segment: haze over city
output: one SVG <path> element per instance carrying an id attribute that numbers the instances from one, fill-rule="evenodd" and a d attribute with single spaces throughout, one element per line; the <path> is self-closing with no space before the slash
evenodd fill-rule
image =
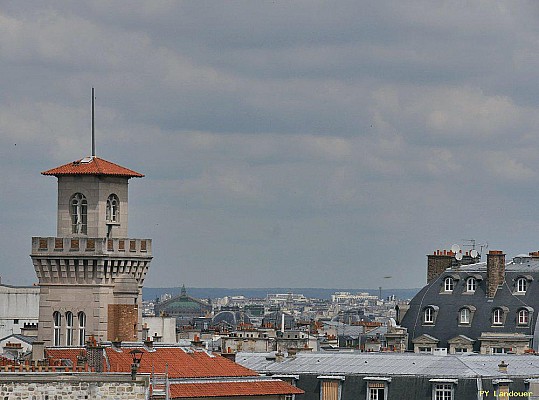
<path id="1" fill-rule="evenodd" d="M 472 239 L 513 256 L 539 249 L 537 224 L 539 119 L 538 6 L 533 2 L 384 2 L 128 2 L 46 2 L 6 1 L 0 8 L 0 188 L 0 275 L 4 284 L 29 285 L 37 281 L 29 255 L 32 236 L 56 235 L 56 180 L 39 172 L 90 155 L 91 87 L 96 87 L 96 155 L 147 175 L 130 181 L 129 236 L 153 239 L 153 261 L 144 286 L 241 287 L 412 288 L 424 285 L 427 253 Z"/>

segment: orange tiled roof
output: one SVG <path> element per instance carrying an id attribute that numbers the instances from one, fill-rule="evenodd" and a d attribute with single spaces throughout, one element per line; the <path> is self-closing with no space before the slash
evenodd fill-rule
<path id="1" fill-rule="evenodd" d="M 285 382 L 277 380 L 264 380 L 262 381 L 222 382 L 209 382 L 177 384 L 175 383 L 170 385 L 170 395 L 171 399 L 190 398 L 219 397 L 249 396 L 304 394 L 304 391 Z"/>
<path id="2" fill-rule="evenodd" d="M 211 356 L 203 351 L 193 351 L 188 353 L 179 347 L 158 347 L 153 351 L 149 352 L 144 348 L 137 348 L 143 352 L 140 366 L 138 371 L 141 373 L 152 373 L 152 370 L 157 373 L 164 373 L 168 367 L 168 374 L 170 378 L 192 378 L 215 377 L 225 377 L 258 376 L 256 372 L 233 362 L 219 355 Z M 110 372 L 131 372 L 132 355 L 129 353 L 135 348 L 125 347 L 119 352 L 111 348 L 105 349 L 110 367 Z"/>
<path id="3" fill-rule="evenodd" d="M 86 350 L 80 347 L 78 348 L 49 348 L 45 349 L 45 356 L 54 360 L 69 359 L 75 366 L 77 362 L 77 356 L 81 355 L 81 353 L 86 356 Z"/>
<path id="4" fill-rule="evenodd" d="M 132 178 L 130 177 L 143 177 L 144 175 L 116 164 L 97 157 L 90 157 L 79 160 L 42 172 L 43 175 L 63 176 L 68 175 L 94 175 L 117 176 Z"/>
<path id="5" fill-rule="evenodd" d="M 77 357 L 83 355 L 81 356 L 86 356 L 86 349 L 82 347 L 75 347 L 71 348 L 45 348 L 45 356 L 49 359 L 50 365 L 61 365 L 60 360 L 70 360 L 73 366 L 77 366 Z"/>

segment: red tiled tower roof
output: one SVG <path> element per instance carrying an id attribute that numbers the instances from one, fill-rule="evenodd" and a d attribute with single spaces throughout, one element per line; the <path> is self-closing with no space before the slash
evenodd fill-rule
<path id="1" fill-rule="evenodd" d="M 42 172 L 43 175 L 61 176 L 72 175 L 88 175 L 115 176 L 131 178 L 134 177 L 144 177 L 144 175 L 111 162 L 94 156 L 95 157 L 88 157 Z"/>

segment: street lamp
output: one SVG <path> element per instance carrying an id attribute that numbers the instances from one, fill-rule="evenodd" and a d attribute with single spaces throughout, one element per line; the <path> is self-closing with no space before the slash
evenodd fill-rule
<path id="1" fill-rule="evenodd" d="M 140 366 L 141 361 L 143 353 L 144 352 L 138 349 L 133 349 L 135 350 L 129 351 L 132 356 L 131 372 L 131 376 L 132 380 L 135 380 L 138 369 Z"/>

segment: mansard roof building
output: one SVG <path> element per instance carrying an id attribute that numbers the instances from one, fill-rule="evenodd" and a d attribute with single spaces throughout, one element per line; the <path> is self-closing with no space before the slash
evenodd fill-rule
<path id="1" fill-rule="evenodd" d="M 427 285 L 415 296 L 406 308 L 397 309 L 397 318 L 402 327 L 407 328 L 409 341 L 408 348 L 418 352 L 435 352 L 437 348 L 448 349 L 448 353 L 477 352 L 484 354 L 515 353 L 520 354 L 539 350 L 539 326 L 536 315 L 539 310 L 539 252 L 519 255 L 506 262 L 505 254 L 500 251 L 490 251 L 484 261 L 466 256 L 459 262 L 455 260 L 454 253 L 438 251 L 428 257 Z"/>

